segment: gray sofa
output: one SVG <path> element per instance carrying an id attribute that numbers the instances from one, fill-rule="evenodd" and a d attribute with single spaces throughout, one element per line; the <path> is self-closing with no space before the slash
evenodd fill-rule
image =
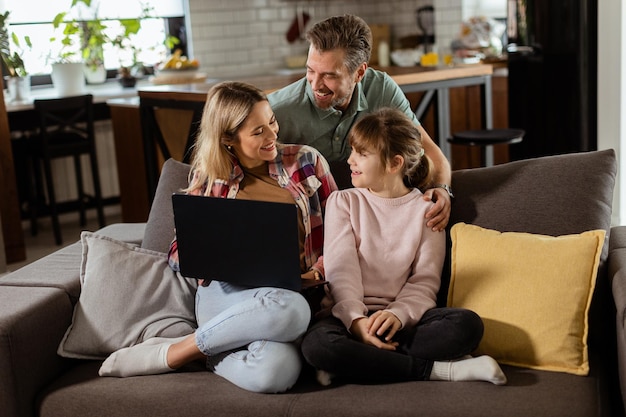
<path id="1" fill-rule="evenodd" d="M 589 318 L 589 342 L 590 374 L 586 376 L 503 365 L 509 384 L 501 387 L 482 382 L 410 382 L 381 385 L 341 384 L 323 388 L 316 383 L 310 369 L 305 369 L 300 380 L 293 389 L 284 394 L 268 395 L 246 392 L 194 364 L 171 374 L 126 378 L 104 378 L 97 375 L 101 361 L 68 359 L 57 356 L 57 348 L 72 319 L 73 308 L 80 296 L 79 267 L 82 258 L 79 241 L 0 279 L 0 413 L 3 417 L 104 416 L 384 416 L 461 416 L 465 417 L 512 416 L 623 416 L 623 405 L 618 376 L 618 367 L 624 375 L 626 366 L 616 355 L 625 356 L 624 313 L 626 309 L 626 228 L 611 228 L 611 205 L 616 172 L 615 153 L 610 150 L 518 161 L 493 167 L 453 172 L 454 202 L 451 223 L 465 222 L 502 231 L 521 231 L 556 236 L 600 228 L 607 231 Z M 187 166 L 170 159 L 163 168 L 159 186 L 147 224 L 116 224 L 105 227 L 98 233 L 163 251 L 167 249 L 173 229 L 169 195 L 186 183 Z M 447 260 L 440 302 L 445 303 L 450 268 Z"/>

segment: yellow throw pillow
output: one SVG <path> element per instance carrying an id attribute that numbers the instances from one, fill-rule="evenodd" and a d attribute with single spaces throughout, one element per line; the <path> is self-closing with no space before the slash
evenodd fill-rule
<path id="1" fill-rule="evenodd" d="M 555 237 L 528 233 L 500 232 L 458 222 L 451 228 L 452 250 L 451 280 L 448 296 L 448 306 L 471 309 L 482 317 L 485 327 L 485 333 L 476 353 L 489 355 L 501 363 L 528 368 L 564 372 L 579 375 L 587 375 L 589 371 L 587 343 L 588 329 L 588 314 L 605 236 L 605 230 L 588 231 L 580 234 Z"/>

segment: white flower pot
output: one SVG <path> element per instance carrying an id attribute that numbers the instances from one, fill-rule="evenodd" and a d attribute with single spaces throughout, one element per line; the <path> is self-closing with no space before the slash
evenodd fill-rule
<path id="1" fill-rule="evenodd" d="M 107 73 L 106 68 L 102 65 L 92 66 L 94 65 L 84 65 L 84 73 L 86 80 L 87 84 L 101 84 L 105 82 L 107 77 Z"/>
<path id="2" fill-rule="evenodd" d="M 52 64 L 52 71 L 51 75 L 53 84 L 59 96 L 67 96 L 80 95 L 85 93 L 85 87 L 84 64 L 82 63 L 58 63 Z"/>
<path id="3" fill-rule="evenodd" d="M 28 100 L 30 96 L 30 74 L 22 77 L 17 77 L 5 76 L 5 83 L 7 91 L 7 98 L 9 102 L 17 103 L 24 102 Z"/>

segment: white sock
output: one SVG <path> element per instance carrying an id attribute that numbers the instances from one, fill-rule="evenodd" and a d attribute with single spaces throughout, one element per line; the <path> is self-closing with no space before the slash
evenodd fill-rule
<path id="1" fill-rule="evenodd" d="M 99 376 L 111 376 L 124 377 L 144 375 L 152 375 L 170 372 L 174 370 L 167 365 L 167 354 L 169 347 L 173 344 L 181 341 L 188 336 L 176 338 L 169 338 L 157 337 L 148 339 L 142 343 L 113 352 L 103 363 L 99 371 Z"/>
<path id="2" fill-rule="evenodd" d="M 464 359 L 453 361 L 435 361 L 430 376 L 430 380 L 451 381 L 485 381 L 490 382 L 496 385 L 503 385 L 507 383 L 507 378 L 496 361 L 489 356 L 485 355 L 474 358 Z"/>
<path id="3" fill-rule="evenodd" d="M 323 386 L 328 386 L 331 384 L 333 376 L 332 374 L 326 371 L 317 368 L 316 373 L 316 378 L 319 384 Z"/>

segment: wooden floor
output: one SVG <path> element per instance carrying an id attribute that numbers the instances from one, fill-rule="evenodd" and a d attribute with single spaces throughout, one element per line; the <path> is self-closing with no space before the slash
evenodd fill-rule
<path id="1" fill-rule="evenodd" d="M 82 230 L 87 230 L 94 231 L 99 229 L 96 217 L 96 213 L 93 209 L 87 211 L 87 223 L 85 227 L 80 226 L 77 212 L 62 214 L 60 217 L 63 239 L 63 244 L 59 246 L 55 245 L 50 218 L 40 218 L 38 222 L 38 233 L 35 237 L 30 234 L 30 221 L 22 221 L 27 258 L 26 260 L 8 264 L 7 267 L 8 272 L 15 270 L 78 240 Z M 105 218 L 106 224 L 121 223 L 121 209 L 119 205 L 112 205 L 110 206 L 105 206 Z"/>

